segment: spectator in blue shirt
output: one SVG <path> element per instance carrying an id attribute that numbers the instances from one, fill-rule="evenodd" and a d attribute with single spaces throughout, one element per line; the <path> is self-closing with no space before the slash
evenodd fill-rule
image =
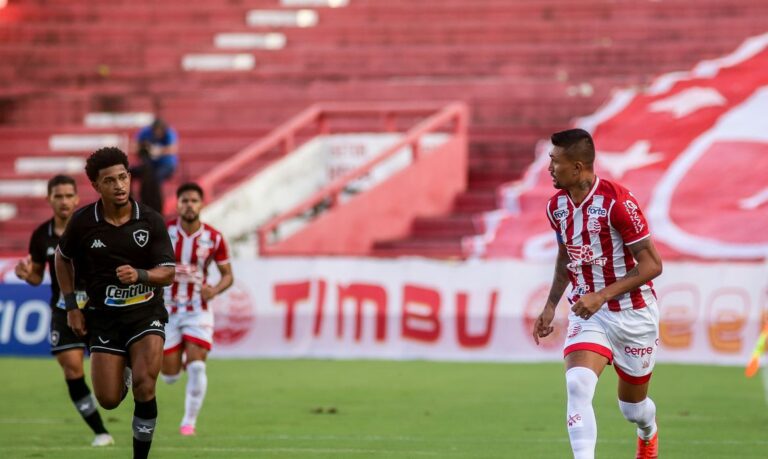
<path id="1" fill-rule="evenodd" d="M 155 178 L 160 186 L 175 172 L 178 162 L 177 154 L 178 150 L 178 136 L 175 130 L 169 126 L 161 118 L 156 118 L 151 125 L 145 127 L 140 130 L 137 136 L 138 150 L 148 152 L 148 157 L 142 158 L 142 166 L 146 165 L 148 159 L 151 164 Z"/>
<path id="2" fill-rule="evenodd" d="M 141 162 L 139 166 L 131 168 L 130 173 L 141 182 L 140 195 L 140 201 L 163 214 L 163 202 L 162 189 L 163 183 L 171 177 L 178 165 L 177 153 L 178 149 L 178 137 L 174 129 L 169 126 L 160 118 L 156 118 L 152 124 L 141 129 L 137 135 L 137 154 Z"/>

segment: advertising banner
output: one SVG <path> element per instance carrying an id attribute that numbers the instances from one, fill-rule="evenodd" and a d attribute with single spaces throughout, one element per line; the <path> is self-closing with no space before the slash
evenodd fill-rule
<path id="1" fill-rule="evenodd" d="M 49 304 L 50 292 L 48 285 L 33 287 L 23 284 L 0 283 L 0 355 L 20 355 L 24 356 L 39 355 L 50 355 L 49 333 L 51 312 Z"/>
<path id="2" fill-rule="evenodd" d="M 565 299 L 559 307 L 555 333 L 537 346 L 532 339 L 532 325 L 547 298 L 554 264 L 506 260 L 451 263 L 418 259 L 391 260 L 322 258 L 235 261 L 236 282 L 231 290 L 214 301 L 216 328 L 214 355 L 230 357 L 304 357 L 512 361 L 561 360 L 568 309 Z M 659 361 L 743 365 L 760 330 L 760 320 L 768 302 L 766 295 L 768 276 L 763 264 L 669 263 L 655 285 L 661 312 Z"/>
<path id="3" fill-rule="evenodd" d="M 559 305 L 554 334 L 537 346 L 532 339 L 532 324 L 546 301 L 553 272 L 553 263 L 512 260 L 487 260 L 449 262 L 420 259 L 312 258 L 234 260 L 235 285 L 211 303 L 216 316 L 213 357 L 264 358 L 419 359 L 469 361 L 560 361 L 569 308 L 565 300 Z M 661 313 L 659 362 L 745 365 L 760 329 L 761 320 L 768 303 L 768 270 L 764 264 L 752 263 L 666 263 L 661 277 L 654 284 Z M 0 355 L 48 355 L 49 288 L 0 282 Z"/>

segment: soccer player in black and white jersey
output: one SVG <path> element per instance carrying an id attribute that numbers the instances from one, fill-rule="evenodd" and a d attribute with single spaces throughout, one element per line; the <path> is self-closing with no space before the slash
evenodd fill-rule
<path id="1" fill-rule="evenodd" d="M 126 366 L 132 367 L 132 383 L 135 406 L 132 426 L 134 459 L 148 458 L 157 417 L 155 389 L 163 358 L 164 328 L 168 315 L 163 302 L 163 287 L 174 282 L 175 259 L 163 218 L 152 209 L 134 201 L 129 196 L 130 178 L 127 156 L 119 148 L 107 147 L 96 151 L 86 160 L 86 174 L 101 198 L 75 213 L 61 238 L 56 253 L 56 270 L 68 317 L 68 324 L 79 337 L 89 333 L 92 383 L 96 397 L 103 408 L 112 409 L 119 405 L 128 390 L 123 380 Z M 83 313 L 77 306 L 74 284 L 75 275 L 84 279 L 89 300 Z"/>
<path id="2" fill-rule="evenodd" d="M 75 334 L 67 325 L 67 315 L 57 281 L 54 260 L 55 249 L 64 230 L 79 202 L 76 182 L 71 176 L 57 175 L 49 180 L 47 186 L 47 199 L 53 211 L 53 217 L 39 225 L 32 234 L 29 245 L 29 255 L 17 263 L 15 270 L 17 277 L 31 285 L 36 286 L 42 283 L 47 263 L 51 280 L 51 292 L 50 305 L 52 309 L 50 331 L 51 352 L 63 370 L 70 398 L 80 414 L 96 435 L 91 446 L 106 446 L 114 444 L 114 440 L 105 428 L 90 390 L 85 381 L 83 366 L 85 340 Z M 78 280 L 76 287 L 78 297 L 85 301 L 84 285 Z"/>

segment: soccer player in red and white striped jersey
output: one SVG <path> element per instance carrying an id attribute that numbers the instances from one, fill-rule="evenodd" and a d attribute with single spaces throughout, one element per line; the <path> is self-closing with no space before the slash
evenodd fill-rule
<path id="1" fill-rule="evenodd" d="M 165 289 L 165 301 L 169 314 L 169 321 L 165 328 L 166 336 L 162 374 L 163 380 L 170 384 L 179 379 L 182 366 L 182 355 L 186 356 L 185 366 L 188 376 L 186 389 L 185 412 L 180 428 L 181 435 L 194 435 L 198 415 L 207 390 L 206 359 L 213 343 L 213 314 L 207 302 L 231 286 L 234 281 L 226 243 L 221 233 L 211 226 L 199 221 L 204 197 L 202 188 L 194 183 L 185 183 L 177 189 L 177 209 L 179 217 L 168 223 L 168 230 L 175 253 L 176 271 L 174 283 Z M 218 283 L 212 286 L 207 283 L 207 273 L 211 264 L 215 264 L 221 274 Z"/>
<path id="2" fill-rule="evenodd" d="M 650 236 L 647 222 L 634 196 L 622 186 L 597 177 L 594 172 L 595 147 L 590 134 L 578 128 L 553 134 L 549 169 L 555 188 L 559 190 L 548 202 L 546 212 L 558 242 L 558 253 L 554 278 L 546 305 L 534 325 L 533 336 L 536 342 L 553 331 L 552 323 L 557 305 L 569 283 L 573 286 L 568 296 L 571 306 L 567 336 L 564 349 L 568 400 L 566 421 L 574 457 L 578 459 L 593 459 L 597 432 L 592 400 L 598 378 L 605 366 L 612 363 L 619 377 L 618 397 L 620 409 L 626 419 L 637 425 L 638 442 L 637 459 L 656 458 L 659 454 L 655 404 L 647 395 L 658 346 L 659 313 L 651 280 L 662 272 L 662 262 Z"/>

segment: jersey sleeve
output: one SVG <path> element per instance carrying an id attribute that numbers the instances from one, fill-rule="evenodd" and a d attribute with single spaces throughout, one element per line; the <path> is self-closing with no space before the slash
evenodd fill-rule
<path id="1" fill-rule="evenodd" d="M 29 248 L 29 254 L 31 259 L 33 263 L 45 265 L 47 261 L 47 249 L 46 245 L 43 240 L 43 234 L 39 228 L 32 234 L 30 239 Z"/>
<path id="2" fill-rule="evenodd" d="M 218 265 L 230 263 L 229 256 L 229 251 L 228 246 L 223 236 L 224 235 L 219 234 L 218 241 L 214 254 L 214 260 Z"/>
<path id="3" fill-rule="evenodd" d="M 556 239 L 559 244 L 563 244 L 564 242 L 561 233 L 557 224 L 552 214 L 551 204 L 552 202 L 551 200 L 547 202 L 546 211 L 547 218 L 550 225 L 552 229 L 556 235 Z"/>
<path id="4" fill-rule="evenodd" d="M 60 239 L 58 247 L 61 254 L 68 259 L 73 259 L 76 254 L 80 252 L 81 226 L 81 218 L 77 218 L 83 213 L 77 213 L 72 217 Z"/>
<path id="5" fill-rule="evenodd" d="M 627 192 L 620 195 L 612 207 L 609 216 L 611 224 L 621 235 L 625 245 L 630 245 L 635 243 L 650 236 L 647 221 L 635 198 L 631 193 Z"/>
<path id="6" fill-rule="evenodd" d="M 554 232 L 558 232 L 558 229 L 550 208 L 551 204 L 551 200 L 547 202 L 546 209 L 546 215 L 549 223 Z"/>
<path id="7" fill-rule="evenodd" d="M 150 221 L 151 237 L 150 235 L 151 247 L 150 251 L 151 257 L 151 264 L 154 266 L 175 266 L 175 257 L 172 245 L 166 224 L 158 213 L 153 213 L 149 217 Z"/>

